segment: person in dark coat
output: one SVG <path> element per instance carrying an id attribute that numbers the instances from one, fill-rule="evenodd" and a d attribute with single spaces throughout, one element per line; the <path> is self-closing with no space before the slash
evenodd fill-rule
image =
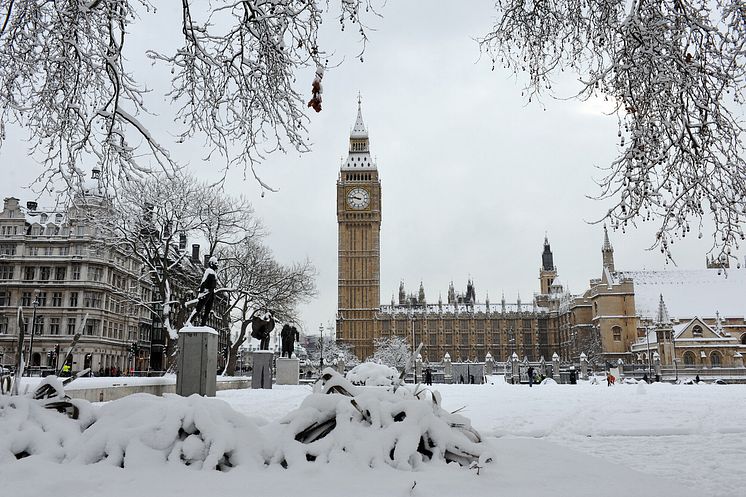
<path id="1" fill-rule="evenodd" d="M 426 385 L 432 385 L 432 371 L 430 367 L 427 367 L 424 372 L 425 380 Z"/>
<path id="2" fill-rule="evenodd" d="M 217 277 L 216 273 L 217 267 L 217 258 L 213 256 L 209 261 L 198 290 L 198 300 L 195 312 L 195 317 L 199 318 L 201 315 L 201 322 L 200 326 L 205 326 L 208 318 L 212 309 L 214 298 L 214 292 L 217 286 Z"/>
<path id="3" fill-rule="evenodd" d="M 533 367 L 529 367 L 527 373 L 528 374 L 528 378 L 529 386 L 532 387 L 533 383 L 534 368 Z"/>

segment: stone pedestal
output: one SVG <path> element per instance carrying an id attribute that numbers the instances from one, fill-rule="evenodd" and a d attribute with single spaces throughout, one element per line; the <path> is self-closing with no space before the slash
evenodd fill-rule
<path id="1" fill-rule="evenodd" d="M 484 374 L 488 376 L 490 376 L 494 374 L 494 361 L 493 357 L 490 352 L 488 352 L 485 358 L 484 370 Z"/>
<path id="2" fill-rule="evenodd" d="M 580 357 L 581 379 L 586 380 L 588 379 L 588 362 L 587 357 L 585 353 L 581 353 Z"/>
<path id="3" fill-rule="evenodd" d="M 177 362 L 178 371 L 176 385 L 176 394 L 183 396 L 188 396 L 193 394 L 214 397 L 216 390 L 218 333 L 210 327 L 185 327 L 180 330 L 178 340 L 179 354 Z"/>
<path id="4" fill-rule="evenodd" d="M 252 362 L 253 360 L 252 385 L 252 389 L 272 389 L 272 368 L 273 352 L 268 350 L 253 351 Z"/>
<path id="5" fill-rule="evenodd" d="M 443 359 L 444 377 L 444 381 L 448 384 L 452 383 L 452 377 L 453 371 L 450 354 L 446 353 Z"/>
<path id="6" fill-rule="evenodd" d="M 299 385 L 299 359 L 295 358 L 278 358 L 276 362 L 276 385 Z"/>
<path id="7" fill-rule="evenodd" d="M 423 368 L 422 357 L 419 353 L 415 361 L 415 381 L 418 382 L 422 382 L 424 381 L 423 372 Z"/>
<path id="8" fill-rule="evenodd" d="M 344 376 L 345 374 L 346 364 L 344 358 L 340 356 L 337 360 L 336 363 L 336 369 L 338 373 Z"/>
<path id="9" fill-rule="evenodd" d="M 515 351 L 511 357 L 511 382 L 514 384 L 520 384 L 520 377 L 519 360 L 517 355 Z"/>

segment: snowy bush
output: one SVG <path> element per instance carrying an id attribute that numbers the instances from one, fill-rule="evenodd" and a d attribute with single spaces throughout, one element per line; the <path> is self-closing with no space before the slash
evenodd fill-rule
<path id="1" fill-rule="evenodd" d="M 346 377 L 353 385 L 376 386 L 391 386 L 398 381 L 399 372 L 395 368 L 380 364 L 369 362 L 365 362 L 353 368 L 347 373 Z"/>
<path id="2" fill-rule="evenodd" d="M 413 391 L 405 387 L 378 388 L 358 387 L 328 368 L 310 396 L 296 409 L 279 421 L 270 423 L 238 413 L 221 400 L 194 395 L 186 398 L 175 395 L 158 397 L 147 394 L 135 394 L 97 407 L 83 400 L 65 398 L 61 384 L 57 379 L 48 380 L 47 399 L 28 396 L 0 396 L 0 465 L 33 455 L 56 463 L 104 464 L 125 468 L 182 465 L 197 469 L 226 471 L 235 467 L 262 468 L 273 463 L 286 467 L 307 464 L 333 463 L 344 460 L 356 461 L 367 467 L 386 465 L 411 471 L 430 461 L 456 462 L 464 466 L 491 460 L 486 447 L 468 419 L 441 409 L 439 393 L 428 390 Z"/>
<path id="3" fill-rule="evenodd" d="M 0 464 L 29 455 L 37 455 L 55 462 L 74 462 L 89 464 L 101 462 L 121 467 L 148 466 L 171 463 L 182 464 L 207 469 L 224 469 L 239 464 L 253 462 L 258 466 L 264 465 L 263 449 L 266 445 L 256 423 L 252 420 L 235 411 L 223 401 L 195 396 L 185 398 L 174 395 L 158 397 L 147 394 L 135 394 L 97 408 L 82 400 L 72 400 L 86 415 L 72 419 L 53 410 L 45 409 L 43 403 L 26 397 L 0 396 Z"/>
<path id="4" fill-rule="evenodd" d="M 477 462 L 482 463 L 490 461 L 491 457 L 477 432 L 472 428 L 469 420 L 463 416 L 449 413 L 440 407 L 440 398 L 437 392 L 424 389 L 414 391 L 407 387 L 385 389 L 357 387 L 328 367 L 314 388 L 314 393 L 303 401 L 299 409 L 291 413 L 281 422 L 290 428 L 283 431 L 280 446 L 283 450 L 276 455 L 274 461 L 289 465 L 312 461 L 334 462 L 352 458 L 361 464 L 371 467 L 389 465 L 399 469 L 416 469 L 431 461 L 456 462 L 464 466 Z"/>

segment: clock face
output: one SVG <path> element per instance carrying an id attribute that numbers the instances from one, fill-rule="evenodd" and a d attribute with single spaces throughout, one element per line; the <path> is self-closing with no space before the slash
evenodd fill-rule
<path id="1" fill-rule="evenodd" d="M 369 206 L 370 197 L 369 192 L 362 188 L 354 188 L 348 192 L 347 197 L 347 202 L 350 207 L 354 209 L 364 209 Z"/>

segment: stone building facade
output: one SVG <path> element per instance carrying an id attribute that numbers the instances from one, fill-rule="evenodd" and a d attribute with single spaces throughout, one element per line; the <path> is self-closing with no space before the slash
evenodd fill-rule
<path id="1" fill-rule="evenodd" d="M 557 346 L 557 309 L 541 308 L 538 299 L 522 304 L 519 297 L 516 303 L 506 303 L 504 297 L 499 304 L 490 304 L 488 296 L 483 302 L 478 301 L 473 282 L 469 281 L 464 294 L 457 294 L 452 283 L 449 289 L 447 302 L 427 303 L 421 286 L 418 295 L 407 296 L 404 287 L 400 287 L 399 301 L 387 306 L 380 306 L 380 233 L 382 206 L 381 184 L 377 167 L 371 158 L 368 132 L 364 124 L 359 102 L 357 118 L 350 135 L 348 157 L 342 164 L 337 183 L 338 254 L 338 287 L 337 338 L 352 346 L 355 354 L 362 359 L 373 355 L 373 343 L 376 338 L 398 335 L 406 336 L 415 343 L 423 342 L 422 358 L 438 362 L 447 352 L 455 360 L 483 360 L 488 351 L 498 359 L 515 353 L 532 361 L 544 356 L 548 360 Z M 540 273 L 542 284 L 549 290 L 557 274 L 547 240 Z"/>
<path id="2" fill-rule="evenodd" d="M 746 270 L 729 269 L 729 279 L 722 277 L 728 263 L 708 261 L 707 269 L 699 271 L 618 271 L 615 265 L 614 250 L 605 227 L 601 251 L 600 277 L 591 279 L 587 290 L 577 296 L 566 292 L 557 279 L 558 274 L 549 242 L 545 236 L 539 271 L 539 291 L 527 302 L 506 302 L 504 297 L 496 304 L 479 300 L 473 281 L 469 280 L 463 293 L 458 293 L 451 282 L 446 301 L 428 302 L 422 283 L 416 292 L 409 293 L 400 285 L 398 299 L 392 298 L 390 305 L 380 305 L 380 229 L 382 217 L 382 190 L 378 169 L 371 159 L 368 134 L 359 105 L 357 119 L 351 133 L 348 158 L 342 165 L 337 183 L 338 255 L 338 289 L 337 338 L 351 345 L 355 354 L 362 360 L 372 355 L 375 339 L 395 335 L 407 337 L 412 344 L 423 343 L 422 356 L 425 361 L 440 361 L 447 353 L 453 361 L 483 361 L 489 353 L 497 363 L 507 361 L 515 353 L 520 360 L 539 361 L 542 357 L 548 362 L 556 352 L 563 362 L 578 362 L 584 353 L 590 362 L 601 367 L 622 362 L 629 364 L 641 360 L 639 345 L 656 321 L 658 294 L 651 305 L 651 293 L 660 291 L 668 301 L 677 300 L 677 311 L 672 322 L 674 327 L 688 323 L 697 316 L 691 312 L 697 308 L 703 324 L 712 325 L 720 304 L 720 312 L 731 332 L 708 345 L 716 359 L 703 359 L 699 349 L 694 357 L 720 364 L 735 364 L 733 356 L 746 346 L 745 309 L 742 296 L 746 294 Z M 689 331 L 679 330 L 670 335 L 681 342 L 676 350 L 682 364 L 688 350 L 683 341 Z M 703 287 L 704 280 L 712 285 Z"/>
<path id="3" fill-rule="evenodd" d="M 337 182 L 338 256 L 338 296 L 337 329 L 338 337 L 351 345 L 358 357 L 367 357 L 373 354 L 373 340 L 378 334 L 374 319 L 380 305 L 380 232 L 382 207 L 381 186 L 376 165 L 370 154 L 368 132 L 364 124 L 359 101 L 356 121 L 350 136 L 348 158 L 342 165 Z"/>
<path id="4" fill-rule="evenodd" d="M 73 372 L 88 368 L 95 372 L 163 370 L 165 363 L 165 331 L 156 310 L 138 303 L 158 301 L 154 287 L 144 278 L 141 262 L 98 242 L 96 229 L 88 221 L 91 213 L 84 210 L 103 208 L 103 198 L 91 188 L 75 198 L 67 209 L 42 209 L 32 200 L 23 206 L 18 198 L 5 197 L 0 219 L 0 364 L 11 365 L 15 364 L 19 326 L 17 317 L 18 307 L 22 308 L 25 321 L 25 349 L 28 364 L 34 369 L 57 368 L 87 314 L 81 338 L 73 352 L 70 365 Z M 182 262 L 194 277 L 181 288 L 174 289 L 175 296 L 192 289 L 199 281 L 203 268 L 199 260 L 186 257 Z M 220 332 L 220 353 L 228 342 L 227 325 L 212 318 L 209 324 Z M 33 349 L 29 358 L 28 351 L 32 328 L 34 332 Z M 221 300 L 216 299 L 215 308 L 220 310 Z"/>

